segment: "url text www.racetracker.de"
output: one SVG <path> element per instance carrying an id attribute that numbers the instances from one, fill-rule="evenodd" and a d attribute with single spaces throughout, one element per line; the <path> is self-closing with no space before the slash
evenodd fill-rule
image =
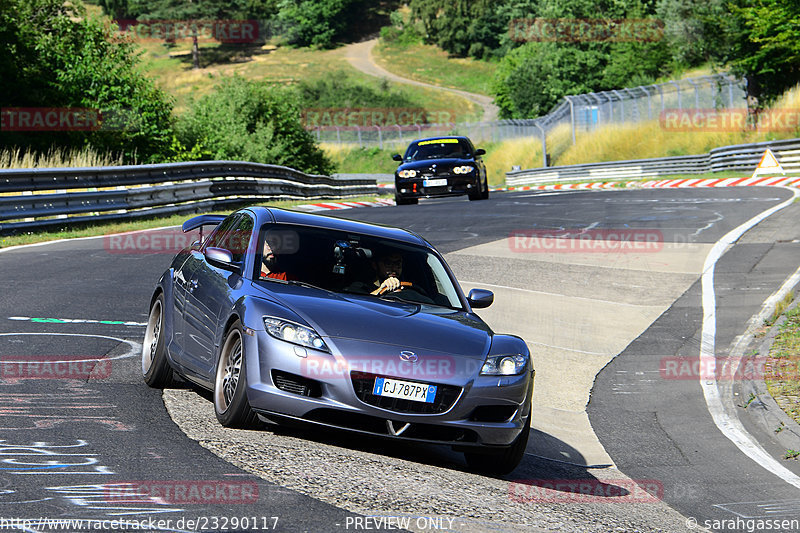
<path id="1" fill-rule="evenodd" d="M 279 516 L 196 516 L 171 519 L 157 519 L 151 518 L 138 520 L 122 519 L 54 519 L 42 517 L 38 518 L 8 518 L 0 517 L 0 530 L 47 531 L 150 531 L 154 532 L 167 530 L 172 531 L 205 531 L 246 530 L 250 531 L 265 530 L 274 530 L 278 526 Z"/>
<path id="2" fill-rule="evenodd" d="M 691 530 L 696 529 L 719 531 L 745 531 L 749 533 L 758 533 L 770 531 L 800 531 L 800 519 L 757 518 L 745 518 L 739 517 L 727 519 L 707 520 L 700 522 L 694 517 L 688 517 L 686 520 L 686 527 Z"/>

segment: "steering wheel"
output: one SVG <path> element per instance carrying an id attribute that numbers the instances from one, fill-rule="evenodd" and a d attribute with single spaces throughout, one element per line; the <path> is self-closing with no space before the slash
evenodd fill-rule
<path id="1" fill-rule="evenodd" d="M 406 281 L 400 281 L 400 287 L 394 291 L 390 291 L 393 292 L 398 291 L 404 287 L 412 289 L 423 294 L 425 293 L 410 282 Z M 379 290 L 378 295 L 382 295 L 386 293 L 386 292 L 390 292 L 387 287 L 383 287 L 383 288 Z"/>

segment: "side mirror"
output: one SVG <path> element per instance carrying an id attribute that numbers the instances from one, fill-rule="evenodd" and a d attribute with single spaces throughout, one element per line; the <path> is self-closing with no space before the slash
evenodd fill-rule
<path id="1" fill-rule="evenodd" d="M 486 154 L 486 152 L 484 149 L 480 148 L 475 151 L 475 155 L 476 157 L 481 156 Z"/>
<path id="2" fill-rule="evenodd" d="M 204 254 L 207 261 L 211 264 L 220 268 L 228 270 L 236 270 L 239 266 L 233 261 L 233 257 L 231 251 L 221 248 L 210 247 L 206 249 Z"/>
<path id="3" fill-rule="evenodd" d="M 493 302 L 494 295 L 491 291 L 483 289 L 473 289 L 469 292 L 468 299 L 469 304 L 473 308 L 485 308 L 490 306 Z"/>
<path id="4" fill-rule="evenodd" d="M 394 154 L 393 153 L 392 158 L 395 161 L 402 162 L 403 159 L 401 155 L 399 154 Z"/>

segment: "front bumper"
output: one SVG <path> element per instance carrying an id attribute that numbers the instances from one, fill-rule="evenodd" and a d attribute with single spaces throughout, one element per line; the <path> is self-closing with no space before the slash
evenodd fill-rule
<path id="1" fill-rule="evenodd" d="M 477 375 L 479 366 L 469 359 L 474 372 L 466 377 L 459 372 L 422 379 L 387 372 L 380 375 L 461 388 L 460 392 L 442 413 L 403 412 L 372 405 L 361 400 L 354 386 L 353 372 L 340 353 L 328 354 L 307 350 L 306 357 L 299 357 L 293 345 L 272 338 L 261 330 L 253 336 L 245 337 L 245 349 L 248 387 L 246 392 L 250 405 L 257 413 L 272 418 L 288 418 L 325 426 L 390 438 L 462 446 L 507 446 L 518 436 L 530 417 L 533 386 L 533 372 L 527 372 L 522 375 L 502 378 Z M 347 343 L 338 342 L 339 348 L 345 348 Z"/>
<path id="2" fill-rule="evenodd" d="M 402 179 L 395 177 L 395 192 L 398 197 L 411 199 L 414 198 L 422 198 L 440 196 L 455 196 L 468 194 L 480 189 L 480 178 L 477 172 L 462 175 L 450 174 Z M 438 186 L 425 186 L 425 181 L 433 179 L 443 179 L 447 180 L 447 184 Z"/>

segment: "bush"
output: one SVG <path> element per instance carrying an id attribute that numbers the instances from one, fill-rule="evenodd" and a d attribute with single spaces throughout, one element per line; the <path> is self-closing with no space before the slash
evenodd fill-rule
<path id="1" fill-rule="evenodd" d="M 334 171 L 333 165 L 315 144 L 312 135 L 301 126 L 297 93 L 292 89 L 272 86 L 236 76 L 224 79 L 212 93 L 191 104 L 188 112 L 180 118 L 177 126 L 179 146 L 194 147 L 195 153 L 206 153 L 210 159 L 223 160 L 237 160 L 284 165 L 309 173 L 329 174 Z"/>
<path id="2" fill-rule="evenodd" d="M 109 29 L 97 20 L 88 17 L 81 4 L 56 0 L 2 0 L 3 7 L 0 11 L 0 33 L 3 43 L 0 52 L 0 105 L 4 107 L 57 108 L 82 108 L 98 110 L 108 116 L 116 116 L 116 123 L 107 122 L 99 131 L 0 132 L 0 144 L 18 146 L 26 150 L 44 151 L 52 147 L 91 147 L 98 151 L 122 153 L 125 161 L 158 161 L 167 152 L 172 134 L 171 99 L 138 70 L 140 59 L 132 44 L 116 40 Z"/>

